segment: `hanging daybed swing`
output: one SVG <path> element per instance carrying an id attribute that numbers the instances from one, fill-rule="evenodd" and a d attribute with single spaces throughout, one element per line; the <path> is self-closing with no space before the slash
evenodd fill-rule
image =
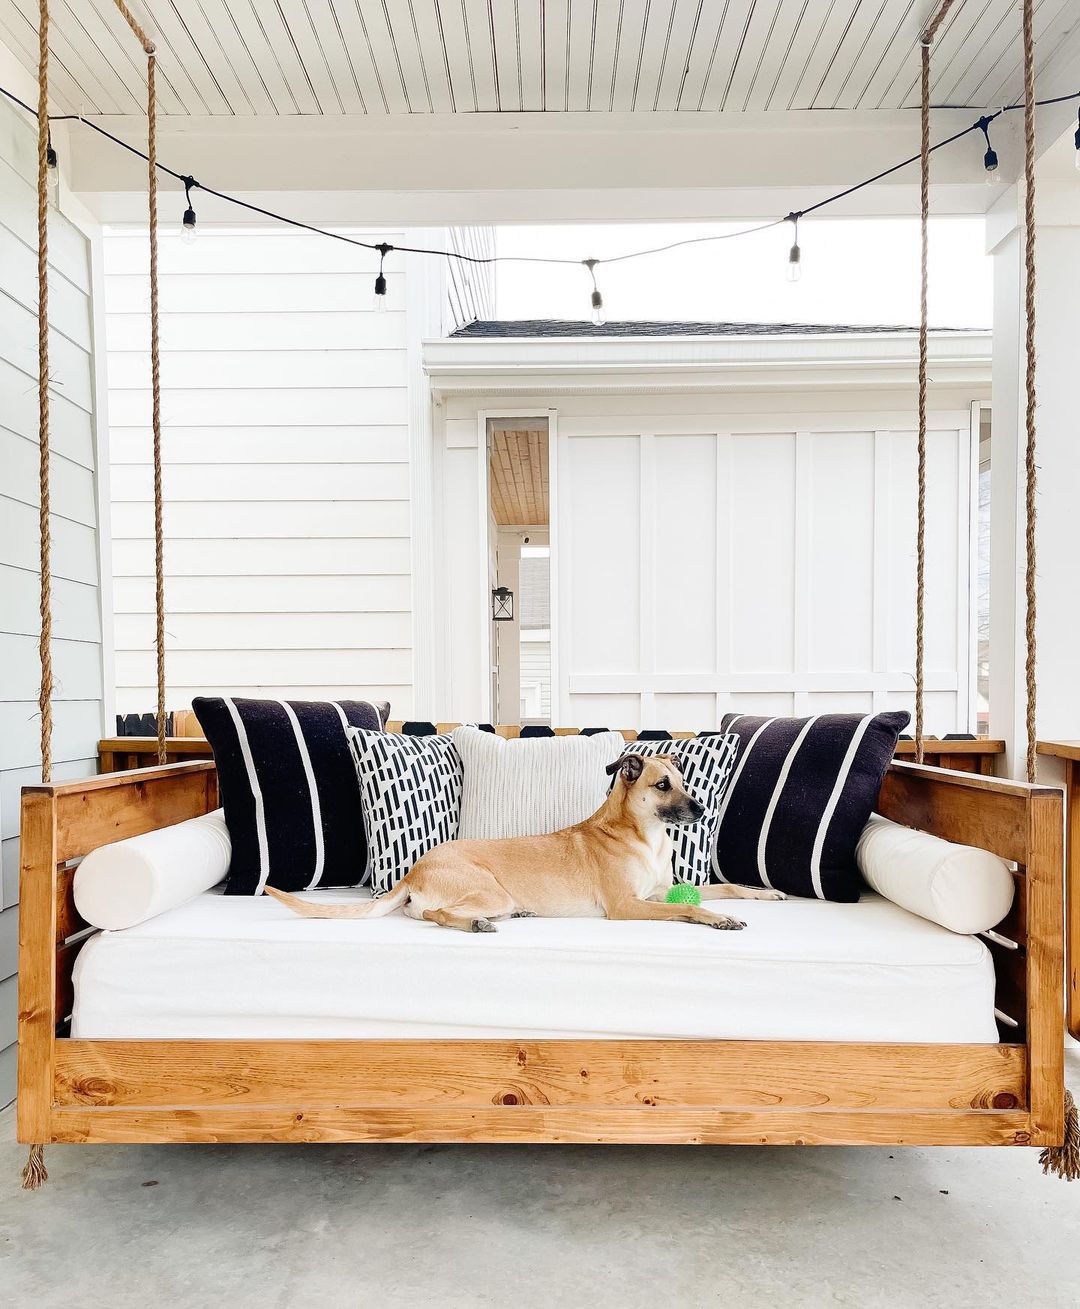
<path id="1" fill-rule="evenodd" d="M 1035 304 L 1033 0 L 1023 2 L 1026 242 L 1027 782 L 1016 782 L 923 767 L 923 735 L 930 46 L 954 0 L 943 0 L 923 36 L 921 140 L 922 257 L 919 374 L 915 764 L 892 763 L 876 808 L 896 822 L 991 851 L 1016 865 L 1017 903 L 989 941 L 997 972 L 996 1004 L 1007 1038 L 995 1045 L 702 1040 L 81 1040 L 62 1035 L 71 1008 L 73 964 L 91 929 L 74 907 L 74 863 L 98 846 L 207 813 L 218 806 L 213 762 L 166 764 L 163 556 L 157 270 L 155 47 L 121 0 L 115 2 L 147 54 L 151 340 L 155 532 L 158 767 L 70 782 L 51 783 L 51 732 L 48 281 L 47 276 L 48 4 L 40 0 L 38 128 L 38 208 L 42 785 L 25 788 L 22 808 L 18 1137 L 31 1147 L 23 1185 L 33 1188 L 46 1179 L 42 1148 L 49 1142 L 456 1141 L 927 1145 L 1027 1145 L 1041 1148 L 1045 1171 L 1080 1176 L 1080 1142 L 1075 1109 L 1063 1086 L 1062 800 L 1058 789 L 1035 785 Z"/>

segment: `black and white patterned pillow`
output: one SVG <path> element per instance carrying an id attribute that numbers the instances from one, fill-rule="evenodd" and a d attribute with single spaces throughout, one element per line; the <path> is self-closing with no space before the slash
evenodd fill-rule
<path id="1" fill-rule="evenodd" d="M 872 811 L 900 733 L 910 719 L 905 711 L 873 715 L 829 714 L 800 719 L 727 714 L 720 725 L 739 739 L 739 752 L 730 787 L 722 804 L 713 865 L 715 880 L 769 887 L 794 895 L 849 903 L 859 899 L 860 879 L 855 857 L 856 845 Z"/>
<path id="2" fill-rule="evenodd" d="M 313 702 L 199 696 L 192 705 L 216 760 L 222 804 L 233 850 L 225 894 L 259 895 L 267 883 L 286 891 L 356 885 L 366 880 L 367 848 L 359 807 L 359 790 L 346 736 L 348 727 L 361 727 L 380 732 L 384 721 L 382 706 L 366 701 Z"/>
<path id="3" fill-rule="evenodd" d="M 673 826 L 668 829 L 673 845 L 673 875 L 675 881 L 703 885 L 709 881 L 720 806 L 731 777 L 738 746 L 738 738 L 730 735 L 711 734 L 685 740 L 657 739 L 637 740 L 627 744 L 622 753 L 649 756 L 672 754 L 678 757 L 686 791 L 705 807 L 704 818 L 695 824 Z"/>
<path id="4" fill-rule="evenodd" d="M 348 735 L 355 763 L 367 841 L 371 884 L 377 893 L 391 889 L 429 849 L 457 837 L 463 778 L 462 762 L 450 735 L 408 736 L 352 729 Z"/>

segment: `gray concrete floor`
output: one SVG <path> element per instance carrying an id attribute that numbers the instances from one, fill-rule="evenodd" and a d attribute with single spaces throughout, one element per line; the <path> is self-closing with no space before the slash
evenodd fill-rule
<path id="1" fill-rule="evenodd" d="M 556 1309 L 708 1306 L 962 1308 L 989 1305 L 1075 1309 L 1080 1303 L 1080 1186 L 1042 1177 L 1034 1150 L 901 1150 L 858 1148 L 480 1147 L 452 1146 L 57 1146 L 47 1149 L 50 1182 L 36 1194 L 17 1189 L 25 1149 L 14 1144 L 11 1110 L 0 1121 L 0 1302 L 15 1309 L 119 1309 L 163 1305 L 173 1309 L 333 1309 L 337 1306 Z M 1070 1051 L 1070 1083 L 1080 1087 L 1080 1054 Z"/>

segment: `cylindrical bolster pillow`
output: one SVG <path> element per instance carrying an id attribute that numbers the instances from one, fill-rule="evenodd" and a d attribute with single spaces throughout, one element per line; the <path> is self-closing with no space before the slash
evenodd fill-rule
<path id="1" fill-rule="evenodd" d="M 976 848 L 954 844 L 930 834 L 907 828 L 875 814 L 865 827 L 856 849 L 857 864 L 868 884 L 882 896 L 916 914 L 958 933 L 972 934 L 992 928 L 1010 911 L 1014 895 L 1014 879 L 1007 863 L 996 855 Z"/>
<path id="2" fill-rule="evenodd" d="M 84 858 L 75 872 L 73 891 L 76 909 L 89 924 L 114 931 L 132 926 L 188 901 L 222 881 L 228 870 L 232 846 L 221 809 L 171 826 L 97 848 Z"/>

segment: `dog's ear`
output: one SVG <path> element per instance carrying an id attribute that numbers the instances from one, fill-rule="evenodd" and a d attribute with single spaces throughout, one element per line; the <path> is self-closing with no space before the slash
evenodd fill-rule
<path id="1" fill-rule="evenodd" d="M 672 764 L 679 773 L 681 777 L 684 773 L 685 769 L 682 757 L 676 753 L 672 753 L 669 757 Z"/>
<path id="2" fill-rule="evenodd" d="M 644 765 L 643 757 L 636 754 L 626 754 L 607 766 L 605 771 L 609 776 L 621 771 L 627 785 L 631 785 L 641 776 Z"/>

